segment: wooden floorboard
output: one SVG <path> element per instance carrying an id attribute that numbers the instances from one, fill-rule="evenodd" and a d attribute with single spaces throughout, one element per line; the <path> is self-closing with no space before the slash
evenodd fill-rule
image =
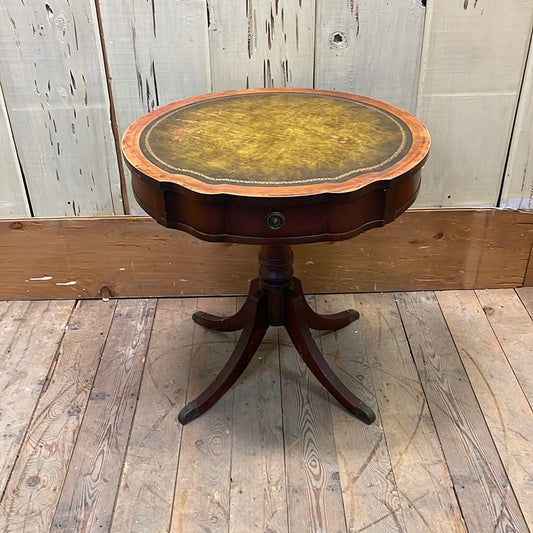
<path id="1" fill-rule="evenodd" d="M 5 487 L 11 474 L 18 452 L 32 418 L 36 405 L 50 378 L 50 372 L 56 359 L 59 344 L 63 336 L 74 302 L 46 302 L 2 302 L 0 309 L 0 383 L 1 402 L 0 407 L 0 492 L 4 493 Z"/>
<path id="2" fill-rule="evenodd" d="M 83 301 L 76 308 L 70 319 L 61 343 L 56 364 L 48 386 L 43 391 L 27 431 L 0 507 L 0 522 L 5 521 L 8 526 L 4 531 L 25 531 L 27 525 L 34 524 L 36 530 L 45 531 L 50 528 L 79 430 L 81 425 L 100 360 L 101 353 L 111 324 L 116 302 Z"/>
<path id="3" fill-rule="evenodd" d="M 237 298 L 0 302 L 0 532 L 147 532 L 275 533 L 436 532 L 441 533 L 524 532 L 533 531 L 533 425 L 531 368 L 533 364 L 533 291 L 524 289 L 325 295 L 308 299 L 323 314 L 351 307 L 361 312 L 361 318 L 338 332 L 313 333 L 316 342 L 342 381 L 376 411 L 377 422 L 369 427 L 353 418 L 326 392 L 301 361 L 284 330 L 271 328 L 252 362 L 235 385 L 209 412 L 182 428 L 176 418 L 182 406 L 200 393 L 222 366 L 237 343 L 238 334 L 207 331 L 192 322 L 191 315 L 198 309 L 220 314 L 232 314 L 243 301 Z"/>
<path id="4" fill-rule="evenodd" d="M 151 330 L 156 300 L 120 300 L 117 305 L 95 380 L 86 407 L 83 421 L 67 472 L 50 531 L 61 531 L 80 532 L 109 530 L 112 520 L 115 499 L 123 470 L 131 426 L 137 400 L 145 356 Z"/>
<path id="5" fill-rule="evenodd" d="M 230 390 L 220 399 L 215 408 L 210 410 L 194 423 L 187 424 L 183 429 L 170 532 L 175 533 L 201 531 L 228 531 L 230 520 L 231 462 L 233 407 L 233 398 L 234 390 Z M 235 345 L 236 334 L 232 333 L 209 331 L 195 325 L 193 337 L 193 346 L 187 394 L 187 402 L 194 400 L 213 379 L 230 355 Z M 202 310 L 221 315 L 235 314 L 236 309 L 235 298 L 214 299 L 210 298 L 201 301 Z"/>
<path id="6" fill-rule="evenodd" d="M 349 386 L 377 410 L 380 423 L 370 427 L 361 427 L 343 410 L 334 408 L 334 431 L 338 446 L 339 462 L 346 478 L 345 486 L 346 514 L 353 531 L 360 531 L 375 523 L 374 530 L 391 531 L 429 531 L 447 533 L 465 531 L 460 512 L 432 417 L 403 328 L 395 296 L 391 293 L 376 295 L 320 296 L 320 311 L 326 313 L 342 308 L 354 308 L 360 311 L 361 319 L 340 331 L 323 335 L 322 346 L 330 364 Z"/>
<path id="7" fill-rule="evenodd" d="M 332 424 L 329 396 L 303 362 L 292 344 L 286 331 L 280 329 L 280 360 L 282 380 L 282 402 L 287 484 L 288 514 L 288 531 L 309 532 L 317 533 L 327 530 L 342 532 L 346 530 L 340 479 L 337 463 L 335 440 L 331 430 Z"/>

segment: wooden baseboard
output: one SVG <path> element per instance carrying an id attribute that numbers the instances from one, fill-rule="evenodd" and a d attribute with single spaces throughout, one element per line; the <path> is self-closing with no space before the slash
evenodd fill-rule
<path id="1" fill-rule="evenodd" d="M 102 218 L 23 219 L 0 221 L 0 246 L 3 252 L 0 267 L 0 299 L 32 299 L 246 294 L 249 279 L 256 277 L 258 248 L 254 246 L 204 242 L 178 231 L 163 228 L 147 217 L 118 216 Z M 295 246 L 295 273 L 302 279 L 306 293 L 323 293 L 519 287 L 533 284 L 532 246 L 533 242 L 533 212 L 490 209 L 437 209 L 431 210 L 409 210 L 394 222 L 382 228 L 374 229 L 348 241 Z"/>

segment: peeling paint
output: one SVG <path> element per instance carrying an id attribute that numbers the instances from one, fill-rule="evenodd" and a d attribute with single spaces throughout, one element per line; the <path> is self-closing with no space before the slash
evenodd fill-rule
<path id="1" fill-rule="evenodd" d="M 469 0 L 464 0 L 463 9 L 466 10 L 468 9 L 469 5 Z M 477 7 L 478 1 L 479 0 L 474 0 L 473 8 L 475 9 Z"/>
<path id="2" fill-rule="evenodd" d="M 252 58 L 253 50 L 253 29 L 254 25 L 252 8 L 250 0 L 246 2 L 247 32 L 248 56 L 249 60 Z"/>
<path id="3" fill-rule="evenodd" d="M 348 0 L 348 5 L 351 15 L 354 19 L 355 21 L 356 35 L 359 36 L 360 30 L 359 10 L 359 6 L 356 0 Z"/>

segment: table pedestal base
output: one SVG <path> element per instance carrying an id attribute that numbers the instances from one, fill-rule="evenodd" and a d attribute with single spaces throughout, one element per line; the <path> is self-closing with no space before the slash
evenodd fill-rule
<path id="1" fill-rule="evenodd" d="M 359 313 L 353 309 L 330 315 L 321 315 L 314 312 L 306 302 L 302 289 L 300 280 L 293 276 L 293 254 L 290 246 L 263 246 L 259 255 L 259 277 L 251 282 L 248 298 L 241 309 L 235 315 L 225 318 L 201 312 L 194 313 L 193 319 L 196 323 L 206 328 L 221 331 L 230 331 L 243 330 L 235 349 L 222 370 L 205 391 L 181 410 L 178 420 L 185 425 L 208 410 L 236 381 L 248 365 L 261 342 L 269 326 L 284 326 L 304 362 L 326 389 L 350 412 L 367 424 L 373 423 L 375 419 L 373 411 L 350 391 L 340 380 L 329 366 L 312 337 L 310 329 L 321 330 L 336 330 L 346 326 L 359 318 Z"/>

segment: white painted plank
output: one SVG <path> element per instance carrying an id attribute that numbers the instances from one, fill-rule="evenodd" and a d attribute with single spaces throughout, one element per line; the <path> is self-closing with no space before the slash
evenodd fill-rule
<path id="1" fill-rule="evenodd" d="M 510 150 L 509 159 L 507 164 L 501 202 L 501 207 L 520 209 L 533 209 L 533 47 L 530 46 L 529 57 L 517 113 Z"/>
<path id="2" fill-rule="evenodd" d="M 421 66 L 420 87 L 417 114 L 428 127 L 433 137 L 432 152 L 424 171 L 423 183 L 417 206 L 441 206 L 460 205 L 479 206 L 496 204 L 499 193 L 531 29 L 533 0 L 515 0 L 511 10 L 498 0 L 454 0 L 446 2 L 428 2 Z"/>
<path id="3" fill-rule="evenodd" d="M 338 90 L 369 96 L 386 101 L 415 113 L 419 73 L 419 63 L 422 43 L 425 9 L 420 0 L 411 0 L 400 2 L 391 2 L 387 0 L 317 0 L 316 48 L 315 53 L 315 88 Z"/>
<path id="4" fill-rule="evenodd" d="M 4 218 L 28 216 L 30 211 L 24 187 L 23 179 L 19 165 L 5 104 L 2 88 L 0 86 L 0 159 L 1 163 L 0 174 L 0 217 Z"/>
<path id="5" fill-rule="evenodd" d="M 99 4 L 103 34 L 105 38 L 105 48 L 116 117 L 120 138 L 132 121 L 162 105 L 191 96 L 207 93 L 211 89 L 207 27 L 207 12 L 204 0 L 164 0 L 156 2 L 143 0 L 134 0 L 130 2 L 114 2 L 110 0 L 101 0 Z M 130 176 L 126 171 L 126 183 L 131 214 L 138 214 L 143 212 L 133 197 Z"/>
<path id="6" fill-rule="evenodd" d="M 87 0 L 72 2 L 61 0 L 13 2 L 2 0 L 0 4 L 0 49 L 2 57 L 0 78 L 17 148 L 28 189 L 35 216 L 89 215 L 123 213 L 116 150 L 110 123 L 109 104 L 101 51 L 99 32 L 94 2 Z"/>
<path id="7" fill-rule="evenodd" d="M 209 3 L 210 24 L 209 29 L 212 81 L 214 90 L 222 90 L 263 87 L 313 87 L 314 30 L 315 22 L 315 1 L 311 0 L 307 2 L 287 0 L 248 0 L 240 2 L 229 0 L 221 0 Z"/>
<path id="8" fill-rule="evenodd" d="M 430 132 L 432 139 L 432 146 L 429 159 L 424 168 L 422 176 L 422 188 L 415 206 L 420 207 L 444 206 L 449 207 L 480 207 L 497 205 L 501 177 L 508 147 L 508 135 L 510 131 L 512 119 L 512 110 L 517 97 L 513 94 L 466 94 L 464 95 L 420 95 L 418 105 L 418 114 Z"/>

